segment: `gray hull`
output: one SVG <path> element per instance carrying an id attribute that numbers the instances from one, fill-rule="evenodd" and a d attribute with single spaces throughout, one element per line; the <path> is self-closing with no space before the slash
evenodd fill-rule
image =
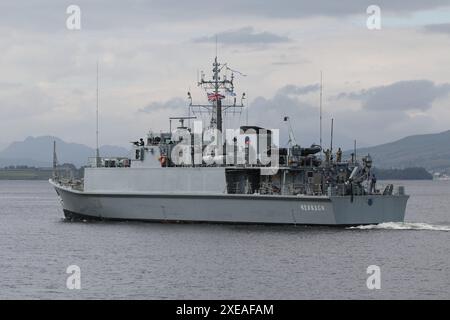
<path id="1" fill-rule="evenodd" d="M 403 222 L 408 196 L 402 195 L 385 196 L 381 195 L 355 196 L 352 202 L 351 196 L 323 197 L 288 196 L 252 195 L 237 195 L 219 194 L 215 195 L 193 194 L 152 194 L 136 193 L 132 194 L 106 193 L 86 193 L 58 185 L 53 184 L 62 201 L 63 209 L 66 217 L 73 218 L 152 221 L 157 222 L 205 222 L 214 223 L 267 224 L 318 225 L 351 225 L 374 224 L 385 222 Z"/>

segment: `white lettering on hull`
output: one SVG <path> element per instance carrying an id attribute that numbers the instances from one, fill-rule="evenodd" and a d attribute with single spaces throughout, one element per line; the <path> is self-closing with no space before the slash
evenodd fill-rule
<path id="1" fill-rule="evenodd" d="M 318 211 L 317 212 L 325 211 L 325 206 L 323 205 L 305 204 L 302 204 L 300 207 L 300 209 L 303 211 L 314 212 Z"/>

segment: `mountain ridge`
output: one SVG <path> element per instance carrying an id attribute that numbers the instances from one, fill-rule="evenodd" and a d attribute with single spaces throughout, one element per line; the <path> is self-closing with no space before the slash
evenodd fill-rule
<path id="1" fill-rule="evenodd" d="M 35 137 L 29 136 L 22 141 L 17 141 L 13 142 L 0 152 L 0 167 L 15 165 L 23 165 L 41 167 L 47 167 L 52 166 L 53 159 L 53 141 L 56 141 L 57 156 L 59 163 L 71 163 L 78 167 L 86 165 L 89 157 L 95 157 L 95 149 L 82 144 L 70 142 L 66 142 L 57 137 L 47 135 Z M 100 146 L 100 154 L 103 156 L 125 156 L 129 154 L 128 150 L 122 147 L 108 145 Z"/>
<path id="2" fill-rule="evenodd" d="M 365 147 L 356 150 L 359 157 L 365 154 L 369 154 L 372 156 L 375 166 L 388 169 L 395 168 L 402 169 L 410 167 L 423 167 L 430 171 L 450 171 L 450 130 L 437 133 L 425 134 L 419 134 L 405 137 L 395 141 L 370 147 Z M 354 151 L 349 150 L 343 153 L 347 156 Z"/>
<path id="3" fill-rule="evenodd" d="M 391 142 L 370 147 L 358 148 L 357 153 L 358 157 L 369 154 L 373 157 L 375 167 L 385 169 L 401 169 L 413 167 L 422 167 L 432 172 L 450 172 L 450 129 L 439 133 L 411 135 Z M 39 167 L 52 167 L 53 141 L 57 143 L 57 154 L 59 163 L 71 163 L 78 167 L 86 165 L 88 158 L 95 156 L 95 149 L 82 144 L 64 141 L 58 137 L 48 136 L 34 137 L 30 136 L 21 141 L 13 142 L 0 153 L 0 167 L 15 165 L 23 165 Z M 125 148 L 117 146 L 105 145 L 100 148 L 100 156 L 130 156 L 130 151 Z M 352 150 L 344 151 L 344 157 L 350 157 Z"/>

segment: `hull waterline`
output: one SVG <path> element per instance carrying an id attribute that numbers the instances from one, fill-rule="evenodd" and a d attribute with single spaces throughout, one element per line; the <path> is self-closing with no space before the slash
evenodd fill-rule
<path id="1" fill-rule="evenodd" d="M 323 196 L 286 196 L 254 195 L 214 194 L 199 194 L 117 193 L 88 193 L 72 189 L 50 181 L 61 199 L 64 213 L 68 219 L 131 220 L 157 222 L 216 223 L 251 224 L 311 225 L 321 225 L 340 226 L 371 224 L 376 224 L 384 222 L 403 222 L 408 198 L 406 195 L 370 195 L 350 197 L 346 196 L 327 197 Z"/>

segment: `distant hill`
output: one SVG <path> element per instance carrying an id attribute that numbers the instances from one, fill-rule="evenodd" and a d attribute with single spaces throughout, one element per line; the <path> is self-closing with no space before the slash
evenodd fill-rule
<path id="1" fill-rule="evenodd" d="M 430 171 L 450 171 L 450 130 L 441 133 L 433 134 L 415 135 L 404 138 L 397 141 L 372 147 L 357 149 L 358 158 L 363 155 L 370 154 L 374 161 L 374 165 L 379 168 L 397 168 L 401 169 L 413 167 L 422 167 Z M 344 153 L 348 156 L 353 151 L 348 151 Z"/>
<path id="2" fill-rule="evenodd" d="M 422 167 L 430 171 L 450 172 L 450 130 L 441 133 L 410 136 L 393 142 L 376 146 L 358 149 L 358 158 L 369 153 L 372 157 L 377 168 L 384 169 L 401 169 L 417 167 Z M 0 167 L 21 165 L 39 167 L 49 167 L 52 165 L 53 143 L 54 139 L 57 144 L 57 151 L 59 163 L 72 163 L 78 167 L 82 166 L 87 164 L 87 158 L 95 156 L 95 150 L 85 145 L 74 143 L 68 143 L 58 138 L 49 136 L 43 136 L 39 137 L 29 137 L 20 142 L 15 142 L 10 145 L 0 153 Z M 112 146 L 104 146 L 99 149 L 102 156 L 129 156 L 129 150 L 122 147 Z M 352 151 L 346 151 L 343 156 L 348 157 Z"/>
<path id="3" fill-rule="evenodd" d="M 53 154 L 53 141 L 56 141 L 58 161 L 60 163 L 71 163 L 78 167 L 86 165 L 89 157 L 95 157 L 95 149 L 81 144 L 73 143 L 68 143 L 58 138 L 49 136 L 42 136 L 40 137 L 28 137 L 23 141 L 11 143 L 7 148 L 0 152 L 0 167 L 15 165 L 22 165 L 40 167 L 51 167 Z M 111 146 L 102 146 L 100 149 L 101 156 L 127 156 L 130 152 L 123 147 Z"/>
<path id="4" fill-rule="evenodd" d="M 374 168 L 373 171 L 378 180 L 433 180 L 433 175 L 428 172 L 425 168 L 416 168 L 394 169 L 384 169 Z"/>

